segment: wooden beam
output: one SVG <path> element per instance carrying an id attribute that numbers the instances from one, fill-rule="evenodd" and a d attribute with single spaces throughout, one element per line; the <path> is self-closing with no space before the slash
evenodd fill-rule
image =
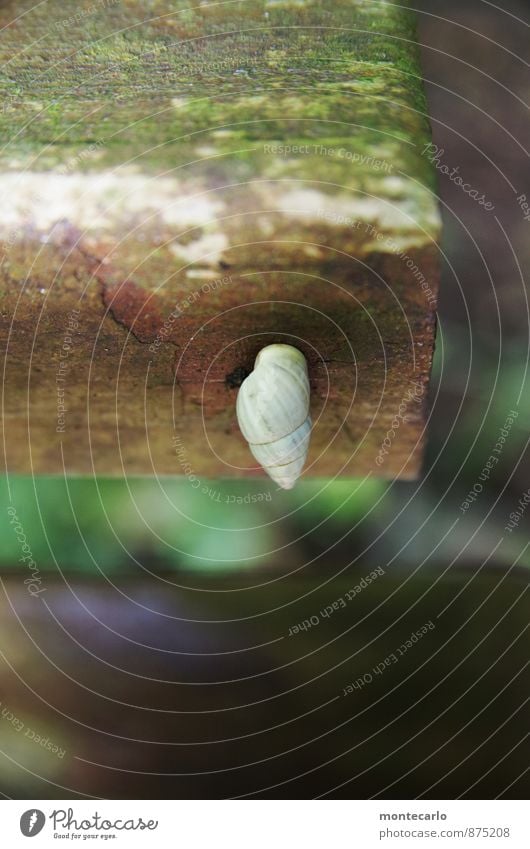
<path id="1" fill-rule="evenodd" d="M 0 157 L 0 232 L 2 308 L 4 463 L 12 472 L 240 476 L 260 474 L 236 425 L 235 406 L 237 387 L 263 345 L 279 340 L 299 346 L 309 360 L 315 425 L 306 476 L 365 475 L 414 477 L 420 468 L 435 327 L 439 224 L 432 165 L 423 153 L 430 141 L 412 13 L 392 2 L 309 2 L 160 3 L 124 2 L 78 3 L 67 18 L 64 3 L 49 0 L 17 18 L 17 4 L 9 3 L 0 11 L 3 108 L 0 123 L 6 143 Z"/>

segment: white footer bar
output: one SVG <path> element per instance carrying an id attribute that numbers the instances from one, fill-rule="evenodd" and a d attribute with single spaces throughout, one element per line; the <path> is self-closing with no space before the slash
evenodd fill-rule
<path id="1" fill-rule="evenodd" d="M 465 847 L 488 847 L 492 849 L 526 849 L 530 846 L 530 829 L 527 816 L 527 804 L 522 801 L 306 801 L 272 800 L 225 801 L 117 800 L 48 801 L 44 800 L 18 801 L 7 800 L 0 803 L 1 845 L 7 847 L 29 846 L 36 847 L 86 845 L 125 847 L 182 847 L 186 849 L 329 849 L 370 849 L 374 847 Z"/>

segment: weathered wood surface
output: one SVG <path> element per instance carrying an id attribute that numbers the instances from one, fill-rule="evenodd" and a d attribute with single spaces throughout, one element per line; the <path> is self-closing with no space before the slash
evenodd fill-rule
<path id="1" fill-rule="evenodd" d="M 5 353 L 2 406 L 6 468 L 12 471 L 117 474 L 147 473 L 240 476 L 260 474 L 236 425 L 236 383 L 264 344 L 279 340 L 297 345 L 309 357 L 315 426 L 306 476 L 379 474 L 412 478 L 420 467 L 434 336 L 439 224 L 431 165 L 423 153 L 430 136 L 414 34 L 414 16 L 399 4 L 334 0 L 330 2 L 242 2 L 214 4 L 139 2 L 66 4 L 50 0 L 34 7 L 8 2 L 0 11 L 3 38 L 0 50 L 3 148 L 0 155 L 1 333 Z"/>

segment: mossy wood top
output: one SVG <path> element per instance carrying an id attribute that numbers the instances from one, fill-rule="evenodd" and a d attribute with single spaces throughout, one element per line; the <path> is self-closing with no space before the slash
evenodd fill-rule
<path id="1" fill-rule="evenodd" d="M 0 155 L 1 327 L 5 359 L 3 410 L 6 467 L 11 471 L 186 474 L 191 477 L 260 475 L 236 426 L 236 389 L 260 347 L 273 341 L 291 342 L 309 358 L 315 424 L 307 476 L 378 474 L 412 477 L 420 467 L 434 335 L 439 224 L 432 165 L 423 153 L 430 140 L 412 13 L 401 3 L 346 0 L 251 0 L 215 3 L 98 1 L 67 4 L 51 0 L 34 6 L 16 1 L 0 9 L 0 68 L 2 149 Z"/>

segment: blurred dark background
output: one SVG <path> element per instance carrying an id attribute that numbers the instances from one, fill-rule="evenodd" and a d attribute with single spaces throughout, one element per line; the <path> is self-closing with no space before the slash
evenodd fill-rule
<path id="1" fill-rule="evenodd" d="M 443 160 L 488 195 L 496 209 L 489 214 L 443 174 L 440 189 L 444 223 L 443 272 L 425 468 L 420 481 L 310 481 L 263 504 L 227 505 L 224 496 L 241 494 L 238 482 L 211 483 L 223 497 L 208 502 L 183 479 L 103 480 L 11 477 L 1 481 L 2 515 L 14 503 L 45 587 L 37 604 L 22 583 L 19 545 L 6 517 L 1 524 L 0 790 L 6 797 L 260 797 L 521 798 L 528 794 L 527 759 L 529 508 L 510 531 L 505 529 L 530 485 L 528 470 L 528 304 L 522 276 L 527 262 L 530 229 L 516 197 L 530 191 L 527 143 L 528 51 L 528 5 L 510 0 L 501 8 L 479 0 L 460 2 L 426 0 L 419 11 L 419 32 L 435 143 L 444 151 Z M 459 508 L 476 483 L 513 409 L 519 412 L 498 461 L 473 504 L 463 513 Z M 376 569 L 382 572 L 349 601 L 308 629 L 289 636 L 289 630 L 330 606 Z M 397 649 L 428 622 L 434 624 L 393 662 Z M 343 689 L 364 678 L 347 696 Z"/>

